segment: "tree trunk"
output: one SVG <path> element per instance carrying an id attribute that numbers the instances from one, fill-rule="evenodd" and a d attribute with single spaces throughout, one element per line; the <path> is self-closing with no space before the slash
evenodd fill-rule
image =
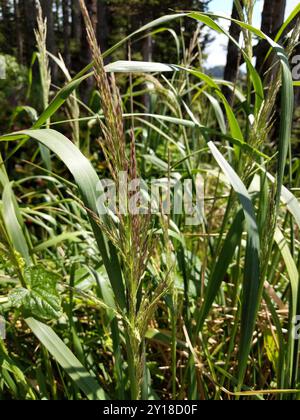
<path id="1" fill-rule="evenodd" d="M 79 0 L 72 0 L 72 38 L 74 39 L 76 46 L 80 47 L 82 34 L 81 15 L 79 3 Z"/>
<path id="2" fill-rule="evenodd" d="M 285 12 L 286 6 L 286 0 L 265 0 L 264 5 L 262 16 L 262 22 L 261 29 L 266 35 L 270 36 L 274 36 L 278 31 L 282 25 L 284 21 Z M 271 56 L 269 61 L 265 63 L 265 58 L 267 53 L 269 49 L 269 44 L 266 42 L 261 42 L 257 51 L 257 60 L 256 67 L 260 74 L 264 75 L 267 69 L 269 68 L 273 58 Z"/>
<path id="3" fill-rule="evenodd" d="M 47 50 L 54 54 L 56 53 L 55 43 L 54 28 L 53 3 L 53 0 L 41 0 L 41 4 L 43 12 L 44 17 L 48 18 L 47 19 Z"/>
<path id="4" fill-rule="evenodd" d="M 87 35 L 86 30 L 82 30 L 82 39 L 81 44 L 82 46 L 81 50 L 81 54 L 84 66 L 88 64 L 92 61 L 92 57 L 88 42 L 87 41 Z M 89 13 L 94 30 L 96 31 L 97 27 L 97 0 L 86 0 L 85 2 Z M 88 78 L 86 82 L 87 88 L 82 92 L 83 98 L 87 101 L 93 88 L 94 84 L 93 78 Z M 83 16 L 82 18 L 82 27 L 84 28 Z"/>
<path id="5" fill-rule="evenodd" d="M 14 9 L 16 25 L 16 29 L 17 47 L 17 51 L 18 59 L 20 63 L 23 63 L 24 57 L 24 46 L 22 30 L 21 23 L 21 15 L 20 4 L 20 0 L 14 0 Z"/>
<path id="6" fill-rule="evenodd" d="M 93 27 L 96 32 L 97 22 L 97 0 L 86 0 L 85 3 L 90 16 Z M 91 54 L 89 46 L 87 40 L 87 35 L 86 30 L 82 30 L 82 55 L 84 64 L 87 64 L 91 62 Z M 83 17 L 81 17 L 82 21 L 82 27 L 84 27 Z"/>
<path id="7" fill-rule="evenodd" d="M 108 20 L 109 16 L 107 4 L 107 0 L 98 0 L 97 5 L 97 36 L 99 44 L 103 53 L 105 51 L 108 49 L 108 32 L 109 34 L 108 25 Z"/>
<path id="8" fill-rule="evenodd" d="M 270 37 L 274 37 L 282 25 L 284 20 L 286 5 L 286 0 L 265 0 L 262 17 L 262 23 L 261 28 L 264 33 Z M 264 82 L 265 86 L 272 86 L 272 81 L 276 75 L 278 70 L 278 66 L 274 64 L 275 54 L 272 52 L 266 61 L 265 59 L 270 47 L 268 43 L 263 41 L 259 45 L 257 52 L 257 59 L 256 68 Z M 280 130 L 280 115 L 281 109 L 280 96 L 278 96 L 276 100 L 274 113 L 273 126 L 270 136 L 271 140 L 278 143 L 278 134 Z"/>
<path id="9" fill-rule="evenodd" d="M 9 8 L 8 1 L 6 0 L 1 0 L 0 4 L 1 6 L 1 11 L 4 22 L 8 17 L 9 15 Z"/>
<path id="10" fill-rule="evenodd" d="M 3 33 L 5 42 L 8 48 L 5 48 L 5 52 L 11 54 L 10 48 L 11 44 L 11 28 L 10 17 L 9 2 L 6 0 L 1 0 L 0 4 L 1 6 L 1 11 L 3 22 Z"/>
<path id="11" fill-rule="evenodd" d="M 64 51 L 64 60 L 66 64 L 67 68 L 69 68 L 71 63 L 70 53 L 70 49 L 69 47 L 71 34 L 70 19 L 70 5 L 69 0 L 63 0 L 62 2 L 63 16 L 63 31 Z"/>
<path id="12" fill-rule="evenodd" d="M 34 0 L 20 0 L 20 8 L 22 16 L 24 17 L 22 30 L 24 37 L 24 59 L 28 65 L 31 61 L 33 52 L 36 50 L 35 39 L 33 30 L 36 26 L 36 5 Z"/>
<path id="13" fill-rule="evenodd" d="M 230 39 L 228 45 L 227 61 L 224 72 L 224 79 L 233 83 L 234 85 L 236 82 L 238 77 L 239 69 L 241 58 L 241 53 L 234 43 Z M 233 39 L 235 39 L 238 43 L 241 33 L 241 28 L 236 24 L 232 21 L 229 32 Z M 232 103 L 233 99 L 233 91 L 226 86 L 223 87 L 223 92 L 225 96 L 229 103 Z M 233 4 L 232 15 L 232 19 L 236 19 L 239 20 L 239 14 L 234 2 Z"/>

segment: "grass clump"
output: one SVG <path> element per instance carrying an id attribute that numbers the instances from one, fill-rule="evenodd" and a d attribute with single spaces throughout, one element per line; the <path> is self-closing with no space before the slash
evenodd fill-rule
<path id="1" fill-rule="evenodd" d="M 299 244 L 300 208 L 298 200 L 299 169 L 291 141 L 293 125 L 293 82 L 288 61 L 300 39 L 298 22 L 286 44 L 269 39 L 252 25 L 252 1 L 236 23 L 242 28 L 244 46 L 237 45 L 247 65 L 247 77 L 235 85 L 226 83 L 234 95 L 230 104 L 221 90 L 223 82 L 204 73 L 198 42 L 198 28 L 188 50 L 183 44 L 179 63 L 151 63 L 124 61 L 104 65 L 104 58 L 131 39 L 160 26 L 176 19 L 189 19 L 229 36 L 216 16 L 195 12 L 170 15 L 149 24 L 105 53 L 101 53 L 84 0 L 80 2 L 93 62 L 72 79 L 62 57 L 56 57 L 46 51 L 46 25 L 40 8 L 36 33 L 44 109 L 31 128 L 6 134 L 0 138 L 2 149 L 0 172 L 0 310 L 6 320 L 8 338 L 0 341 L 0 392 L 3 399 L 217 399 L 299 399 L 299 341 L 295 335 L 299 310 Z M 269 74 L 264 80 L 252 65 L 254 35 L 268 40 L 273 64 Z M 50 102 L 51 79 L 50 66 L 51 59 L 62 70 L 67 82 Z M 164 193 L 154 197 L 133 185 L 138 178 L 150 184 L 156 179 Z M 95 79 L 95 87 L 89 105 L 80 100 L 79 86 L 91 77 Z M 117 187 L 108 212 L 102 212 L 107 200 L 107 177 Z M 280 127 L 274 141 L 269 140 L 275 123 Z M 184 213 L 172 207 L 180 196 Z M 277 99 L 280 94 L 281 114 L 276 118 Z M 39 144 L 40 152 L 32 152 L 33 140 Z M 201 201 L 200 211 L 192 200 L 195 190 L 197 202 Z M 137 212 L 127 211 L 134 202 Z M 192 207 L 202 214 L 188 213 Z M 120 175 L 126 179 L 125 187 L 120 181 Z"/>

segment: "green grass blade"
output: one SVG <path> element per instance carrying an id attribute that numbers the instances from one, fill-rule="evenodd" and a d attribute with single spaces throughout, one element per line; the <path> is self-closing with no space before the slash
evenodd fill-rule
<path id="1" fill-rule="evenodd" d="M 19 219 L 16 208 L 15 199 L 10 183 L 7 183 L 4 187 L 2 198 L 3 204 L 3 217 L 7 231 L 14 249 L 20 254 L 25 261 L 28 266 L 31 262 L 30 251 L 22 228 Z"/>
<path id="2" fill-rule="evenodd" d="M 222 134 L 226 134 L 226 123 L 222 108 L 221 107 L 220 103 L 218 102 L 216 98 L 206 92 L 204 92 L 205 95 L 209 100 L 215 113 L 220 129 L 222 133 Z"/>
<path id="3" fill-rule="evenodd" d="M 214 157 L 229 181 L 231 185 L 237 194 L 244 211 L 246 225 L 246 229 L 248 234 L 245 262 L 242 308 L 241 333 L 239 354 L 238 389 L 242 386 L 247 367 L 248 356 L 250 352 L 253 334 L 255 326 L 258 309 L 260 304 L 263 287 L 260 277 L 260 263 L 259 259 L 260 251 L 260 244 L 259 233 L 254 208 L 248 192 L 246 188 L 238 176 L 212 142 L 209 142 L 208 145 Z"/>
<path id="4" fill-rule="evenodd" d="M 83 199 L 84 204 L 90 213 L 90 220 L 99 248 L 101 255 L 114 291 L 117 302 L 121 308 L 125 308 L 126 304 L 125 298 L 125 294 L 120 265 L 116 251 L 112 244 L 108 243 L 99 226 L 91 214 L 98 215 L 97 190 L 102 186 L 97 174 L 88 160 L 73 143 L 64 136 L 58 132 L 50 129 L 44 130 L 28 130 L 6 136 L 0 138 L 0 141 L 7 141 L 26 136 L 33 138 L 56 154 L 64 163 L 72 174 L 76 182 Z"/>
<path id="5" fill-rule="evenodd" d="M 202 80 L 206 83 L 212 88 L 222 101 L 225 109 L 229 124 L 232 137 L 237 139 L 244 143 L 244 137 L 241 129 L 237 119 L 233 111 L 217 83 L 209 76 L 201 72 L 196 70 L 192 70 L 179 67 L 184 70 L 198 78 Z"/>
<path id="6" fill-rule="evenodd" d="M 282 74 L 281 105 L 282 112 L 280 118 L 279 149 L 277 185 L 277 197 L 276 202 L 278 211 L 280 200 L 287 155 L 289 147 L 291 134 L 293 116 L 294 102 L 294 98 L 293 81 L 288 59 L 286 52 L 283 48 L 260 30 L 246 23 L 233 19 L 228 19 L 234 22 L 241 27 L 248 30 L 260 38 L 265 40 L 269 43 L 276 54 L 281 66 Z M 256 106 L 256 113 L 260 110 L 260 106 L 264 97 L 262 83 L 257 73 L 247 55 L 242 51 L 244 57 L 250 72 L 253 84 L 255 88 L 257 101 L 259 101 Z M 202 14 L 196 13 L 198 14 L 192 13 L 190 17 L 203 21 Z M 238 43 L 234 40 L 224 31 L 219 27 L 237 46 L 239 48 Z M 215 23 L 212 19 L 213 24 L 208 25 L 214 29 Z"/>
<path id="7" fill-rule="evenodd" d="M 287 208 L 294 218 L 296 222 L 300 229 L 300 205 L 298 200 L 295 196 L 289 189 L 284 186 L 283 185 L 281 192 L 281 202 L 286 205 Z M 275 183 L 275 179 L 270 173 L 266 173 L 269 180 L 273 183 Z"/>
<path id="8" fill-rule="evenodd" d="M 244 215 L 241 210 L 236 216 L 228 233 L 224 241 L 224 243 L 217 262 L 209 280 L 205 293 L 204 301 L 202 305 L 197 323 L 196 332 L 197 337 L 202 328 L 206 318 L 208 315 L 210 310 L 223 282 L 229 266 L 233 258 L 236 249 L 241 240 L 244 226 Z"/>
<path id="9" fill-rule="evenodd" d="M 290 280 L 291 288 L 291 301 L 289 311 L 289 329 L 288 350 L 286 355 L 287 359 L 287 370 L 286 372 L 287 382 L 284 386 L 290 387 L 294 386 L 292 379 L 293 378 L 294 370 L 299 368 L 296 366 L 294 366 L 295 347 L 294 332 L 294 322 L 296 318 L 297 314 L 298 303 L 299 287 L 299 275 L 297 266 L 291 254 L 289 246 L 282 233 L 278 227 L 275 232 L 275 240 L 285 263 L 288 274 Z M 295 373 L 294 377 L 296 377 Z"/>
<path id="10" fill-rule="evenodd" d="M 40 252 L 44 250 L 52 247 L 56 247 L 60 244 L 67 241 L 74 242 L 80 242 L 79 238 L 78 237 L 83 235 L 83 234 L 82 230 L 78 232 L 66 232 L 60 235 L 54 237 L 46 241 L 39 244 L 39 245 L 35 246 L 33 251 L 36 252 Z"/>
<path id="11" fill-rule="evenodd" d="M 276 42 L 278 42 L 288 26 L 294 20 L 296 16 L 300 14 L 300 4 L 298 4 L 291 13 L 285 21 L 284 23 L 277 34 L 274 40 Z"/>
<path id="12" fill-rule="evenodd" d="M 79 361 L 64 343 L 50 327 L 32 318 L 27 318 L 26 323 L 40 341 L 54 358 L 86 396 L 89 400 L 106 400 L 107 397 L 104 391 L 97 382 L 96 377 L 86 370 L 86 369 Z"/>
<path id="13" fill-rule="evenodd" d="M 77 79 L 73 80 L 60 90 L 56 96 L 50 104 L 40 116 L 38 120 L 35 123 L 32 128 L 35 129 L 39 128 L 45 124 L 56 112 L 66 101 L 73 92 L 78 88 L 81 83 L 92 75 L 91 73 L 81 77 Z"/>
<path id="14" fill-rule="evenodd" d="M 260 109 L 264 99 L 264 94 L 263 85 L 260 77 L 258 73 L 253 65 L 251 60 L 244 51 L 236 40 L 225 30 L 212 19 L 207 15 L 202 13 L 196 12 L 191 12 L 187 16 L 203 23 L 212 29 L 219 33 L 222 33 L 228 37 L 236 46 L 241 52 L 243 56 L 248 68 L 251 75 L 252 82 L 254 87 L 256 100 L 255 103 L 255 115 L 258 115 Z M 252 30 L 258 36 L 256 29 L 248 24 L 248 29 Z M 238 24 L 242 24 L 242 22 L 237 21 L 233 20 Z"/>
<path id="15" fill-rule="evenodd" d="M 277 210 L 279 209 L 281 194 L 282 189 L 287 157 L 291 138 L 292 125 L 294 110 L 294 95 L 292 75 L 289 66 L 289 64 L 287 59 L 284 55 L 281 60 L 281 63 L 283 78 L 281 96 L 281 108 L 280 123 L 279 146 L 278 168 L 277 181 Z"/>

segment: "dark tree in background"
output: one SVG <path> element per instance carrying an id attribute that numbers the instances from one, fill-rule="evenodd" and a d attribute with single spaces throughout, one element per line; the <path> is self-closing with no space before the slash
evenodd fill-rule
<path id="1" fill-rule="evenodd" d="M 190 10 L 206 11 L 211 0 L 85 0 L 93 22 L 102 51 L 104 51 L 126 36 L 152 20 L 175 11 Z M 41 0 L 43 11 L 48 23 L 47 47 L 50 52 L 56 54 L 61 53 L 68 67 L 76 73 L 90 62 L 91 58 L 79 6 L 79 0 Z M 33 30 L 36 25 L 36 0 L 0 0 L 0 52 L 15 56 L 19 63 L 29 65 L 35 48 L 35 40 Z M 177 62 L 177 52 L 175 43 L 170 33 L 165 32 L 152 36 L 147 36 L 139 40 L 135 39 L 130 45 L 132 59 L 161 61 L 170 63 Z M 265 0 L 262 17 L 262 30 L 268 35 L 273 37 L 283 23 L 287 0 Z M 239 51 L 232 42 L 229 42 L 224 78 L 234 83 L 239 78 L 239 66 L 242 62 Z M 254 49 L 254 53 L 257 58 L 257 68 L 260 74 L 264 77 L 266 69 L 270 66 L 270 62 L 264 64 L 264 58 L 269 47 L 266 42 L 260 42 Z M 191 19 L 184 19 L 184 32 L 180 34 L 188 47 L 197 24 Z M 128 55 L 128 43 L 115 52 L 112 59 L 126 59 Z M 230 26 L 230 34 L 237 41 L 240 36 L 240 28 L 235 23 Z M 176 29 L 178 34 L 183 25 L 177 20 L 169 22 L 167 26 Z M 206 32 L 200 31 L 200 39 L 204 47 L 210 40 Z M 232 17 L 239 18 L 238 13 L 233 1 L 227 3 L 232 7 Z M 230 101 L 232 96 L 230 91 L 224 87 L 225 94 Z M 56 80 L 56 70 L 54 65 L 52 71 L 53 80 Z"/>
<path id="2" fill-rule="evenodd" d="M 109 44 L 110 22 L 110 13 L 108 5 L 108 2 L 105 0 L 98 0 L 97 5 L 97 35 L 102 51 L 104 51 L 108 49 Z"/>
<path id="3" fill-rule="evenodd" d="M 265 34 L 274 39 L 279 30 L 284 22 L 287 2 L 286 0 L 265 0 L 263 6 L 261 29 Z M 275 55 L 271 53 L 267 61 L 265 58 L 270 46 L 267 41 L 261 40 L 254 48 L 253 52 L 256 59 L 256 68 L 262 79 L 266 82 L 273 77 L 277 70 L 277 69 L 273 62 Z M 239 50 L 232 41 L 229 40 L 227 54 L 227 62 L 224 71 L 224 79 L 234 83 L 238 82 L 239 72 L 239 67 L 244 61 Z M 241 33 L 241 29 L 236 23 L 232 22 L 229 30 L 230 34 L 234 40 L 239 41 Z M 282 38 L 283 42 L 287 33 L 293 29 L 299 16 L 296 16 L 292 22 L 288 25 Z M 234 0 L 232 0 L 232 19 L 240 19 L 240 17 Z M 223 91 L 229 102 L 232 102 L 233 95 L 231 90 L 224 85 Z M 299 104 L 299 90 L 297 87 L 296 92 L 296 103 Z M 245 7 L 245 1 L 239 0 L 241 7 Z M 272 71 L 266 71 L 272 67 Z M 296 50 L 294 54 L 298 54 Z M 297 50 L 300 49 L 298 45 Z"/>
<path id="4" fill-rule="evenodd" d="M 68 68 L 71 64 L 70 50 L 70 47 L 69 42 L 71 38 L 71 34 L 72 28 L 70 23 L 71 21 L 71 4 L 70 0 L 65 0 L 62 2 L 63 16 L 63 28 L 65 28 L 63 31 L 64 54 L 64 56 L 65 62 Z"/>
<path id="5" fill-rule="evenodd" d="M 22 13 L 21 6 L 21 2 L 17 0 L 14 0 L 15 21 L 16 36 L 17 50 L 17 57 L 19 62 L 23 62 L 24 48 L 24 41 L 22 31 L 22 23 L 21 19 Z"/>
<path id="6" fill-rule="evenodd" d="M 41 4 L 45 18 L 47 19 L 48 26 L 47 27 L 47 47 L 50 52 L 55 53 L 56 51 L 55 37 L 54 30 L 54 19 L 53 4 L 54 4 L 53 0 L 41 0 Z M 67 0 L 63 0 L 62 5 L 67 3 Z M 68 29 L 68 25 L 66 28 L 66 33 Z"/>
<path id="7" fill-rule="evenodd" d="M 262 31 L 268 35 L 273 39 L 284 22 L 286 8 L 287 4 L 287 0 L 265 0 L 264 5 L 262 16 L 262 23 L 261 27 Z M 255 54 L 257 58 L 257 62 L 256 67 L 262 77 L 272 77 L 272 72 L 266 75 L 266 71 L 268 67 L 272 65 L 272 60 L 274 56 L 271 55 L 269 61 L 268 59 L 265 63 L 264 58 L 270 46 L 265 42 L 260 42 L 255 49 Z M 291 31 L 295 25 L 299 23 L 299 14 L 291 22 L 286 29 L 284 35 Z M 300 102 L 300 88 L 296 87 L 295 90 L 295 97 L 296 105 L 299 106 Z M 300 47 L 299 44 L 294 52 L 292 56 L 300 54 Z"/>
<path id="8" fill-rule="evenodd" d="M 264 33 L 270 37 L 274 37 L 279 30 L 282 25 L 284 21 L 286 6 L 286 0 L 265 0 L 264 5 L 262 16 L 262 23 L 261 28 Z M 269 44 L 265 42 L 261 42 L 258 47 L 256 51 L 257 62 L 256 67 L 262 76 L 268 67 L 270 63 L 265 63 L 265 57 L 267 53 L 269 48 Z"/>
<path id="9" fill-rule="evenodd" d="M 14 55 L 17 57 L 20 63 L 29 63 L 31 59 L 32 54 L 35 49 L 35 41 L 33 31 L 36 24 L 36 4 L 35 0 L 1 0 L 0 5 L 0 51 L 7 54 Z M 44 2 L 48 4 L 48 0 Z"/>
<path id="10" fill-rule="evenodd" d="M 233 83 L 237 81 L 238 78 L 239 68 L 241 61 L 241 52 L 234 43 L 230 40 L 228 44 L 227 59 L 226 65 L 224 71 L 224 79 Z M 241 34 L 241 27 L 232 22 L 229 31 L 230 34 L 233 39 L 238 42 Z M 228 87 L 224 86 L 223 91 L 229 103 L 231 103 L 233 98 L 233 92 Z M 238 10 L 234 2 L 233 1 L 232 15 L 232 19 L 240 20 L 240 18 Z"/>
<path id="11" fill-rule="evenodd" d="M 94 24 L 101 49 L 104 51 L 125 36 L 154 19 L 166 14 L 181 10 L 193 9 L 201 11 L 205 11 L 210 0 L 97 0 L 86 0 L 86 4 Z M 79 0 L 40 0 L 44 15 L 47 19 L 48 24 L 47 47 L 50 52 L 56 54 L 60 52 L 63 56 L 67 65 L 76 72 L 90 61 L 90 54 L 87 44 L 85 32 L 79 6 Z M 16 56 L 19 62 L 29 65 L 35 48 L 35 41 L 33 33 L 36 17 L 36 0 L 0 0 L 0 52 Z M 132 48 L 133 58 L 143 59 L 156 59 L 165 58 L 170 62 L 176 58 L 176 49 L 174 43 L 168 34 L 156 35 L 154 40 L 149 37 L 140 42 L 133 43 Z M 188 43 L 188 37 L 196 27 L 194 22 L 186 20 L 186 38 Z M 128 53 L 126 45 L 118 51 L 116 58 L 126 58 Z M 174 21 L 173 26 L 179 28 L 179 23 Z"/>

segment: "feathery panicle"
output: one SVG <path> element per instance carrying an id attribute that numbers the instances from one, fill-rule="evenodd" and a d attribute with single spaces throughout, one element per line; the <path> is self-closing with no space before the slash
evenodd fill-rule
<path id="1" fill-rule="evenodd" d="M 119 222 L 117 226 L 113 226 L 107 230 L 107 227 L 103 226 L 104 231 L 117 248 L 124 267 L 124 276 L 128 305 L 128 319 L 124 325 L 128 335 L 133 356 L 136 382 L 138 386 L 135 395 L 136 399 L 139 395 L 139 390 L 144 370 L 144 357 L 141 351 L 141 344 L 144 338 L 150 318 L 158 303 L 159 298 L 168 291 L 167 282 L 163 281 L 154 292 L 154 301 L 147 292 L 139 304 L 138 295 L 143 278 L 145 274 L 147 265 L 154 251 L 153 229 L 151 229 L 151 215 L 148 211 L 147 214 L 131 214 L 127 215 L 117 214 Z M 126 157 L 126 145 L 123 121 L 122 103 L 114 76 L 109 80 L 105 69 L 103 60 L 90 17 L 83 0 L 79 0 L 87 31 L 87 36 L 93 59 L 94 73 L 101 99 L 104 117 L 104 122 L 100 122 L 104 140 L 102 147 L 107 164 L 112 176 L 116 182 L 119 171 L 125 171 L 130 181 L 137 180 L 138 174 L 135 139 L 134 133 L 131 129 L 130 156 Z M 127 200 L 133 198 L 134 192 L 127 192 Z M 143 309 L 142 314 L 139 310 L 139 305 Z M 138 208 L 142 203 L 136 202 Z"/>
<path id="2" fill-rule="evenodd" d="M 42 9 L 39 0 L 37 0 L 37 29 L 34 30 L 39 56 L 40 72 L 41 80 L 43 91 L 43 100 L 44 110 L 49 104 L 49 98 L 51 83 L 51 74 L 47 52 L 47 43 L 46 45 L 47 37 L 47 18 L 44 19 Z"/>
<path id="3" fill-rule="evenodd" d="M 126 169 L 125 142 L 122 109 L 122 104 L 118 90 L 113 76 L 110 84 L 107 74 L 105 70 L 103 58 L 101 52 L 90 17 L 85 4 L 83 0 L 80 0 L 80 5 L 86 28 L 88 41 L 92 54 L 94 66 L 94 73 L 98 88 L 99 89 L 102 102 L 102 106 L 105 119 L 105 124 L 101 123 L 105 141 L 105 149 L 106 157 L 109 157 L 113 168 L 120 171 Z"/>

